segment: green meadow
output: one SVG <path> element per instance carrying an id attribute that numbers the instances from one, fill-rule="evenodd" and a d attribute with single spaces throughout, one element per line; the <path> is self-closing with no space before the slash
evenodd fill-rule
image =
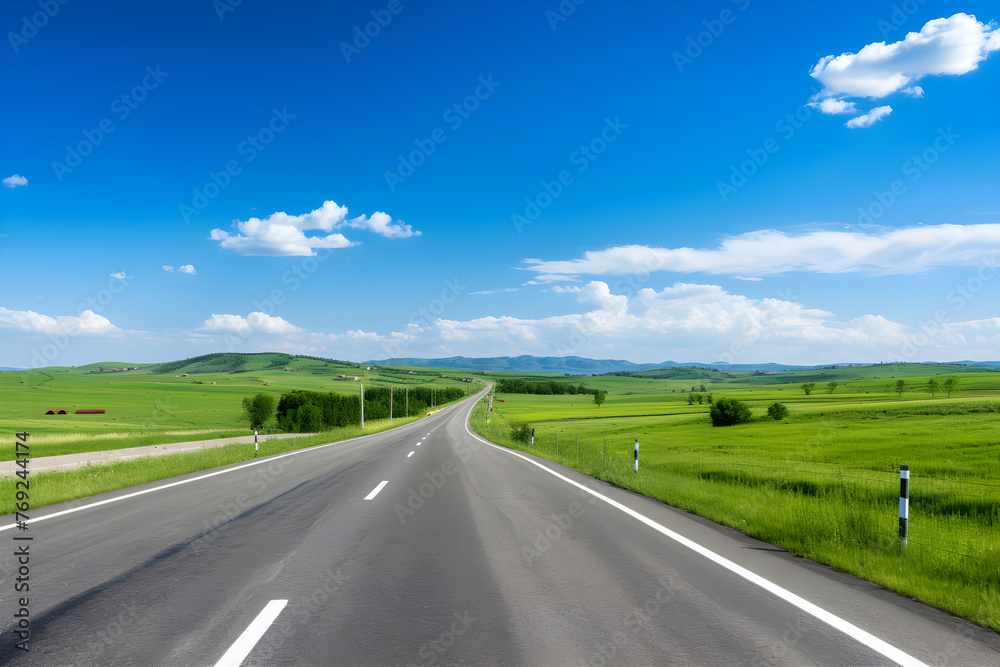
<path id="1" fill-rule="evenodd" d="M 391 386 L 404 394 L 407 387 L 470 386 L 455 379 L 466 375 L 426 369 L 389 369 L 286 354 L 267 353 L 263 354 L 218 354 L 162 364 L 97 363 L 79 367 L 52 367 L 23 372 L 0 372 L 0 460 L 14 459 L 14 432 L 29 432 L 33 457 L 134 447 L 250 434 L 249 427 L 242 414 L 242 398 L 263 392 L 278 395 L 294 389 L 344 393 L 360 392 L 360 386 Z M 105 409 L 105 414 L 75 415 L 75 409 Z M 70 415 L 45 415 L 47 410 L 65 408 Z M 361 381 L 338 379 L 341 375 L 359 377 Z M 110 370 L 139 366 L 136 370 L 122 371 Z"/>
<path id="2" fill-rule="evenodd" d="M 614 484 L 644 494 L 960 615 L 1000 632 L 1000 373 L 964 367 L 906 364 L 762 375 L 681 369 L 572 379 L 609 392 L 601 407 L 588 395 L 497 394 L 488 420 L 482 403 L 474 413 L 473 426 L 489 440 L 553 460 Z M 752 423 L 713 428 L 708 416 L 707 394 L 741 399 L 752 408 Z M 899 465 L 911 466 L 909 541 L 904 549 L 898 540 Z M 950 398 L 939 389 L 932 398 L 928 382 L 951 377 L 958 383 Z M 767 417 L 767 406 L 776 401 L 788 406 L 790 416 L 778 422 Z M 632 472 L 634 440 L 639 440 L 639 473 Z M 534 447 L 517 436 L 535 429 Z M 817 383 L 808 397 L 799 385 L 806 381 Z M 693 386 L 703 403 L 687 404 Z M 897 393 L 897 380 L 904 379 L 903 394 Z"/>

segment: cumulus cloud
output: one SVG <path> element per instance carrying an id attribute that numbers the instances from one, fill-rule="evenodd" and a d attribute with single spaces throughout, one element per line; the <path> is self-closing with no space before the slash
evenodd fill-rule
<path id="1" fill-rule="evenodd" d="M 175 267 L 174 267 L 170 265 L 163 265 L 162 267 L 165 272 L 172 273 L 175 271 Z"/>
<path id="2" fill-rule="evenodd" d="M 883 118 L 889 115 L 892 111 L 891 106 L 885 105 L 873 109 L 867 113 L 849 120 L 845 123 L 846 127 L 853 129 L 856 128 L 866 128 L 878 122 Z"/>
<path id="3" fill-rule="evenodd" d="M 109 277 L 121 280 L 125 280 L 126 276 L 125 272 L 117 272 L 119 273 L 115 273 L 109 274 Z"/>
<path id="4" fill-rule="evenodd" d="M 908 325 L 871 313 L 844 322 L 832 312 L 802 304 L 790 293 L 780 291 L 769 297 L 755 298 L 731 292 L 718 285 L 678 282 L 661 289 L 645 288 L 618 293 L 604 281 L 596 280 L 577 285 L 556 285 L 550 290 L 565 299 L 566 314 L 529 318 L 506 315 L 489 315 L 462 320 L 442 317 L 410 324 L 389 333 L 357 328 L 337 333 L 307 332 L 278 317 L 257 312 L 247 315 L 213 314 L 200 329 L 190 333 L 193 341 L 238 336 L 252 349 L 285 351 L 355 359 L 409 356 L 557 355 L 575 355 L 598 358 L 623 358 L 644 362 L 665 360 L 740 363 L 771 361 L 818 364 L 848 361 L 952 360 L 966 358 L 994 358 L 1000 343 L 1000 318 L 942 324 L 929 333 L 919 322 Z M 276 335 L 253 340 L 248 337 L 257 332 Z"/>
<path id="5" fill-rule="evenodd" d="M 846 113 L 854 111 L 854 104 L 844 98 L 878 99 L 900 92 L 912 97 L 923 97 L 924 89 L 914 83 L 927 76 L 961 75 L 977 69 L 979 63 L 1000 47 L 1000 33 L 994 23 L 984 24 L 971 15 L 958 13 L 950 17 L 928 21 L 919 32 L 908 33 L 903 40 L 893 43 L 877 42 L 866 45 L 859 52 L 824 56 L 811 70 L 809 74 L 823 84 L 824 88 L 811 102 L 824 113 Z M 868 127 L 860 121 L 850 127 Z"/>
<path id="6" fill-rule="evenodd" d="M 587 251 L 581 258 L 566 260 L 527 259 L 521 268 L 536 272 L 552 280 L 580 274 L 593 275 L 623 275 L 659 271 L 737 275 L 754 277 L 796 271 L 827 273 L 863 272 L 874 275 L 917 274 L 939 266 L 973 265 L 990 258 L 1000 249 L 1000 224 L 961 225 L 943 224 L 868 232 L 816 231 L 796 235 L 774 230 L 759 230 L 726 239 L 715 249 L 664 248 L 636 245 L 619 246 L 597 251 Z"/>
<path id="7" fill-rule="evenodd" d="M 250 313 L 246 318 L 239 315 L 227 314 L 212 314 L 210 318 L 206 320 L 201 328 L 202 331 L 244 334 L 248 335 L 252 333 L 281 334 L 304 333 L 304 330 L 291 324 L 282 318 L 255 311 Z"/>
<path id="8" fill-rule="evenodd" d="M 1000 318 L 942 325 L 930 336 L 917 324 L 908 326 L 871 313 L 843 323 L 830 311 L 807 307 L 786 293 L 759 299 L 732 293 L 717 285 L 678 283 L 659 290 L 644 287 L 633 295 L 617 294 L 603 281 L 592 281 L 586 285 L 560 286 L 551 290 L 588 306 L 581 312 L 538 318 L 493 315 L 464 320 L 439 318 L 407 332 L 382 335 L 369 331 L 351 331 L 340 335 L 312 334 L 311 345 L 328 351 L 330 345 L 342 356 L 347 349 L 359 357 L 384 358 L 391 356 L 482 356 L 484 349 L 495 355 L 574 355 L 604 358 L 611 356 L 645 362 L 669 360 L 736 363 L 770 361 L 817 364 L 847 361 L 911 361 L 993 357 L 1000 342 Z"/>
<path id="9" fill-rule="evenodd" d="M 2 179 L 3 185 L 11 189 L 21 186 L 28 186 L 28 179 L 18 174 L 13 174 L 12 176 Z"/>
<path id="10" fill-rule="evenodd" d="M 812 102 L 808 105 L 819 109 L 822 113 L 830 115 L 840 114 L 855 113 L 857 110 L 855 102 L 849 102 L 837 99 L 830 98 L 826 98 L 816 102 Z"/>
<path id="11" fill-rule="evenodd" d="M 342 234 L 333 230 L 347 228 L 372 232 L 387 238 L 401 239 L 422 234 L 401 221 L 393 221 L 390 216 L 382 212 L 376 212 L 370 216 L 362 215 L 351 219 L 347 218 L 347 208 L 327 200 L 321 207 L 310 212 L 296 216 L 278 211 L 265 218 L 252 217 L 245 221 L 234 221 L 235 234 L 221 229 L 212 229 L 210 238 L 219 243 L 219 247 L 245 255 L 294 256 L 314 256 L 317 249 L 337 249 L 357 245 Z M 307 236 L 307 232 L 321 232 Z"/>
<path id="12" fill-rule="evenodd" d="M 196 271 L 193 265 L 183 265 L 178 268 L 178 272 L 191 275 L 195 275 Z"/>
<path id="13" fill-rule="evenodd" d="M 0 326 L 21 331 L 41 333 L 51 335 L 98 335 L 123 333 L 121 329 L 112 324 L 108 319 L 89 310 L 85 310 L 76 316 L 59 316 L 53 317 L 28 310 L 24 311 L 10 310 L 4 307 L 0 307 Z"/>

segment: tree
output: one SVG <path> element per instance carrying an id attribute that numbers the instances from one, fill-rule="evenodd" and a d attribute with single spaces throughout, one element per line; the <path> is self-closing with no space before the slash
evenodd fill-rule
<path id="1" fill-rule="evenodd" d="M 816 384 L 814 381 L 809 383 L 802 383 L 801 387 L 806 395 L 810 395 Z"/>
<path id="2" fill-rule="evenodd" d="M 775 420 L 781 420 L 786 418 L 789 412 L 787 407 L 781 403 L 775 402 L 768 407 L 768 416 Z"/>
<path id="3" fill-rule="evenodd" d="M 692 405 L 694 402 L 694 394 L 690 393 L 688 393 L 687 397 L 687 401 L 688 405 Z"/>
<path id="4" fill-rule="evenodd" d="M 706 392 L 706 388 L 704 384 L 701 384 L 700 387 L 700 391 L 702 392 Z"/>
<path id="5" fill-rule="evenodd" d="M 957 381 L 953 376 L 949 378 L 945 379 L 942 385 L 942 389 L 948 394 L 948 398 L 950 398 L 953 391 L 956 389 Z"/>
<path id="6" fill-rule="evenodd" d="M 276 401 L 273 395 L 264 393 L 260 393 L 252 397 L 244 397 L 242 401 L 245 416 L 248 420 L 252 429 L 256 431 L 260 430 L 263 426 L 274 414 Z"/>
<path id="7" fill-rule="evenodd" d="M 897 393 L 900 398 L 905 388 L 905 381 L 902 379 L 898 379 L 895 384 L 895 389 Z"/>
<path id="8" fill-rule="evenodd" d="M 928 382 L 928 390 L 932 395 L 932 399 L 936 393 L 940 388 L 940 386 L 937 380 L 932 378 Z"/>
<path id="9" fill-rule="evenodd" d="M 605 402 L 607 394 L 607 390 L 594 390 L 594 403 L 599 407 Z"/>
<path id="10" fill-rule="evenodd" d="M 695 395 L 698 404 L 703 404 L 704 399 L 702 394 L 699 393 Z"/>
<path id="11" fill-rule="evenodd" d="M 827 383 L 827 393 L 831 394 L 834 393 L 835 389 L 837 388 L 838 384 L 836 381 L 832 381 Z"/>
<path id="12" fill-rule="evenodd" d="M 716 401 L 710 410 L 710 416 L 713 426 L 726 426 L 750 422 L 751 417 L 751 412 L 749 407 L 745 403 L 733 398 L 724 397 Z"/>

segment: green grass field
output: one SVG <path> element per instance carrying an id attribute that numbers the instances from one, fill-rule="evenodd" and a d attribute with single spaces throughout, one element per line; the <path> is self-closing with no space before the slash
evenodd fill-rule
<path id="1" fill-rule="evenodd" d="M 106 362 L 73 368 L 55 367 L 23 372 L 0 372 L 0 392 L 4 398 L 0 411 L 0 460 L 14 459 L 13 433 L 25 431 L 32 435 L 32 453 L 35 457 L 242 435 L 250 433 L 242 414 L 242 397 L 264 392 L 277 395 L 295 389 L 345 393 L 360 392 L 359 383 L 367 387 L 391 385 L 401 392 L 407 387 L 469 386 L 453 378 L 466 376 L 430 369 L 389 369 L 274 353 L 245 355 L 219 354 L 163 364 L 137 364 Z M 104 415 L 75 415 L 74 409 L 106 409 Z M 66 408 L 70 415 L 44 415 L 49 408 Z M 99 370 L 137 366 L 138 370 L 121 372 Z M 341 375 L 360 377 L 361 381 L 337 379 Z"/>
<path id="2" fill-rule="evenodd" d="M 492 441 L 539 455 L 708 518 L 804 556 L 870 580 L 1000 631 L 1000 374 L 945 367 L 923 367 L 925 375 L 905 374 L 908 389 L 899 397 L 892 386 L 902 369 L 878 366 L 887 376 L 869 377 L 843 380 L 832 395 L 821 385 L 808 397 L 798 386 L 803 380 L 763 375 L 768 383 L 719 382 L 705 387 L 717 398 L 735 396 L 753 406 L 754 422 L 730 427 L 711 427 L 707 404 L 689 406 L 672 378 L 586 377 L 587 386 L 609 389 L 607 400 L 600 408 L 584 396 L 499 395 L 488 424 L 482 407 L 476 409 L 472 425 Z M 898 538 L 899 465 L 911 466 L 911 503 L 908 547 L 902 550 Z M 950 399 L 925 392 L 929 371 L 959 378 L 958 389 Z M 766 418 L 766 406 L 777 400 L 789 406 L 790 418 L 777 422 Z M 535 428 L 535 448 L 512 438 L 512 426 Z M 640 442 L 640 472 L 632 472 L 633 442 Z M 661 393 L 651 392 L 650 381 L 660 381 Z"/>

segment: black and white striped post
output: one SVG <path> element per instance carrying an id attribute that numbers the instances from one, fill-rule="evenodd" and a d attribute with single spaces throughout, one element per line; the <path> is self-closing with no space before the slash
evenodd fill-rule
<path id="1" fill-rule="evenodd" d="M 638 456 L 639 446 L 638 439 L 635 439 L 634 452 L 634 472 L 637 473 L 638 471 Z"/>
<path id="2" fill-rule="evenodd" d="M 255 453 L 255 457 L 256 457 L 258 450 L 258 430 L 254 428 L 254 433 Z"/>
<path id="3" fill-rule="evenodd" d="M 900 493 L 899 516 L 899 536 L 903 547 L 907 546 L 908 524 L 909 494 L 909 465 L 900 465 Z"/>
<path id="4" fill-rule="evenodd" d="M 531 433 L 531 445 L 532 449 L 534 446 L 535 434 L 535 430 L 536 429 L 532 428 Z"/>

